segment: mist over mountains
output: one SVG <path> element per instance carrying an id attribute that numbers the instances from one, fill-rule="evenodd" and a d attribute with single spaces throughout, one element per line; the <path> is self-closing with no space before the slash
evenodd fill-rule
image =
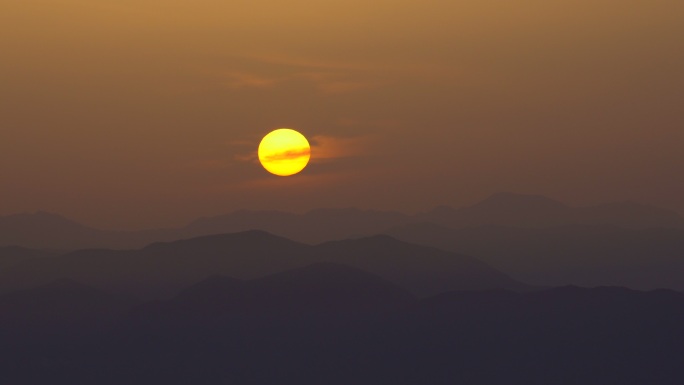
<path id="1" fill-rule="evenodd" d="M 227 215 L 200 219 L 182 228 L 141 231 L 102 231 L 48 213 L 1 217 L 0 221 L 0 297 L 0 382 L 10 384 L 298 384 L 506 384 L 681 384 L 684 380 L 684 334 L 681 327 L 684 318 L 684 228 L 681 217 L 669 211 L 629 203 L 575 208 L 538 196 L 498 194 L 474 206 L 458 209 L 441 207 L 418 215 L 350 209 L 322 209 L 300 214 L 265 211 L 240 211 Z"/>
<path id="2" fill-rule="evenodd" d="M 62 255 L 64 260 L 80 261 L 93 259 L 136 260 L 139 255 L 147 255 L 165 247 L 174 250 L 158 251 L 159 255 L 178 255 L 186 245 L 197 245 L 202 255 L 216 247 L 207 239 L 207 245 L 199 246 L 200 241 L 186 241 L 167 246 L 160 245 L 144 248 L 149 244 L 196 238 L 209 235 L 261 230 L 300 243 L 296 248 L 344 239 L 342 243 L 314 246 L 324 255 L 340 255 L 338 248 L 348 255 L 353 255 L 351 239 L 386 234 L 404 242 L 432 247 L 478 259 L 521 282 L 538 286 L 578 285 L 587 286 L 615 285 L 639 289 L 667 288 L 684 290 L 681 278 L 684 273 L 684 219 L 672 211 L 630 203 L 617 203 L 586 207 L 573 207 L 539 196 L 502 193 L 494 195 L 475 205 L 458 209 L 439 207 L 431 211 L 414 215 L 391 212 L 351 209 L 320 209 L 301 214 L 272 211 L 237 211 L 230 214 L 199 219 L 182 228 L 139 231 L 108 231 L 94 229 L 52 214 L 43 213 L 14 215 L 0 218 L 0 246 L 0 266 L 10 266 L 31 258 Z M 297 264 L 288 264 L 279 259 L 267 263 L 276 270 L 263 269 L 262 274 L 299 266 L 306 262 L 321 262 L 329 259 L 299 256 Z M 378 268 L 369 266 L 371 259 L 356 259 L 356 265 L 377 273 Z M 424 282 L 424 293 L 432 293 L 442 284 Z M 105 250 L 67 253 L 71 251 L 92 248 Z M 118 269 L 129 273 L 136 270 L 122 265 Z M 12 279 L 7 279 L 0 287 L 11 287 Z M 170 285 L 174 287 L 189 283 L 181 280 Z M 48 273 L 40 282 L 45 283 L 51 278 Z M 40 261 L 36 265 L 47 265 L 55 262 Z M 409 250 L 400 246 L 394 252 Z M 418 290 L 419 283 L 413 282 L 413 289 Z M 84 282 L 91 283 L 94 278 L 87 278 Z M 153 270 L 154 263 L 147 268 Z"/>
<path id="3" fill-rule="evenodd" d="M 470 255 L 488 263 L 522 281 L 537 285 L 559 285 L 572 284 L 586 286 L 616 285 L 645 290 L 661 288 L 684 290 L 684 230 L 663 228 L 627 229 L 611 226 L 570 225 L 545 228 L 524 228 L 493 226 L 453 229 L 430 223 L 423 223 L 397 227 L 386 231 L 387 234 L 410 243 L 433 246 L 441 249 Z"/>
<path id="4" fill-rule="evenodd" d="M 21 246 L 29 248 L 68 251 L 86 248 L 107 248 L 126 249 L 143 247 L 151 243 L 190 238 L 206 235 L 238 232 L 250 230 L 261 230 L 300 242 L 313 244 L 334 240 L 378 234 L 394 227 L 418 223 L 432 223 L 455 229 L 492 225 L 499 226 L 527 228 L 539 228 L 570 225 L 612 225 L 627 229 L 669 228 L 684 229 L 684 218 L 672 211 L 633 203 L 617 203 L 586 207 L 571 207 L 544 197 L 500 192 L 475 205 L 458 209 L 442 206 L 428 212 L 412 215 L 395 212 L 353 209 L 318 209 L 302 214 L 273 211 L 259 211 L 241 210 L 225 215 L 198 219 L 181 228 L 158 229 L 138 231 L 111 231 L 92 228 L 54 214 L 40 212 L 33 214 L 19 214 L 0 217 L 0 246 Z"/>
<path id="5" fill-rule="evenodd" d="M 452 290 L 468 290 L 501 288 L 527 291 L 530 287 L 514 280 L 477 259 L 429 247 L 413 245 L 385 236 L 330 242 L 314 246 L 299 243 L 260 231 L 249 231 L 240 233 L 208 236 L 167 243 L 156 243 L 139 250 L 82 250 L 55 257 L 33 258 L 13 264 L 0 271 L 0 292 L 42 285 L 61 278 L 68 278 L 101 289 L 147 299 L 168 297 L 183 288 L 215 274 L 220 274 L 239 279 L 252 279 L 320 262 L 336 263 L 360 269 L 384 278 L 418 295 L 426 296 Z"/>

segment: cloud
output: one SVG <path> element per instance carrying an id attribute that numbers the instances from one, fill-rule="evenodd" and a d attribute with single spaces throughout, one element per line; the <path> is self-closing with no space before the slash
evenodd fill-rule
<path id="1" fill-rule="evenodd" d="M 240 162 L 249 162 L 256 163 L 258 160 L 258 155 L 256 151 L 254 151 L 244 154 L 238 154 L 234 156 L 234 159 Z"/>
<path id="2" fill-rule="evenodd" d="M 296 78 L 306 80 L 312 83 L 321 93 L 332 94 L 346 93 L 375 88 L 383 84 L 383 83 L 377 80 L 366 80 L 352 77 L 352 75 L 344 72 L 303 72 L 295 75 Z"/>
<path id="3" fill-rule="evenodd" d="M 282 189 L 305 190 L 348 183 L 362 175 L 365 171 L 354 170 L 338 171 L 330 172 L 323 174 L 309 174 L 305 173 L 286 178 L 269 176 L 265 176 L 235 183 L 217 185 L 214 189 L 216 192 L 233 191 L 242 191 L 252 192 L 256 190 L 266 191 L 270 191 L 275 188 Z"/>
<path id="4" fill-rule="evenodd" d="M 420 60 L 399 61 L 395 60 L 333 60 L 316 57 L 292 56 L 272 53 L 270 54 L 238 56 L 234 58 L 282 69 L 290 69 L 290 72 L 307 73 L 314 71 L 339 74 L 344 74 L 355 79 L 364 78 L 377 80 L 382 78 L 386 81 L 412 77 L 442 81 L 455 78 L 453 76 L 461 77 L 461 71 L 450 64 L 440 62 Z"/>
<path id="5" fill-rule="evenodd" d="M 316 135 L 311 138 L 312 154 L 312 161 L 329 161 L 335 159 L 346 158 L 364 155 L 370 151 L 370 145 L 373 141 L 372 137 L 367 135 L 355 137 L 339 137 L 324 135 Z"/>
<path id="6" fill-rule="evenodd" d="M 276 78 L 271 78 L 257 74 L 246 72 L 235 72 L 231 71 L 223 74 L 224 78 L 223 84 L 228 87 L 233 89 L 248 88 L 269 88 L 275 86 L 280 80 Z"/>
<path id="7" fill-rule="evenodd" d="M 352 137 L 339 137 L 328 135 L 315 135 L 309 138 L 311 149 L 300 149 L 271 154 L 265 159 L 268 161 L 276 161 L 288 159 L 294 159 L 304 156 L 311 156 L 311 162 L 328 162 L 337 159 L 348 158 L 362 156 L 371 152 L 370 146 L 375 140 L 374 136 L 367 135 Z M 258 156 L 257 151 L 241 152 L 233 156 L 235 160 L 241 162 L 245 162 L 258 163 Z M 230 143 L 233 145 L 242 147 L 246 145 L 253 146 L 257 141 L 248 141 L 240 140 Z"/>
<path id="8" fill-rule="evenodd" d="M 185 168 L 196 171 L 202 171 L 223 170 L 227 169 L 231 167 L 231 162 L 225 160 L 219 159 L 202 159 L 198 160 L 192 161 L 185 165 Z"/>
<path id="9" fill-rule="evenodd" d="M 344 118 L 336 120 L 335 124 L 340 127 L 346 127 L 382 129 L 395 129 L 402 125 L 402 121 L 398 119 L 364 119 Z M 366 139 L 371 139 L 370 136 L 365 136 Z"/>
<path id="10" fill-rule="evenodd" d="M 345 73 L 341 72 L 293 72 L 289 74 L 280 76 L 269 76 L 258 73 L 250 72 L 223 72 L 222 85 L 232 89 L 242 89 L 246 88 L 261 89 L 267 89 L 298 82 L 308 83 L 322 93 L 329 94 L 335 94 L 346 93 L 375 88 L 383 83 L 376 80 L 368 81 L 360 79 L 356 79 Z"/>
<path id="11" fill-rule="evenodd" d="M 277 54 L 266 54 L 264 55 L 252 55 L 240 56 L 239 58 L 261 63 L 265 63 L 278 66 L 312 70 L 311 69 L 325 70 L 367 72 L 380 70 L 387 67 L 363 61 L 335 61 L 292 56 Z"/>
<path id="12" fill-rule="evenodd" d="M 308 85 L 324 94 L 339 94 L 355 92 L 377 88 L 395 81 L 387 76 L 389 67 L 375 64 L 338 62 L 272 56 L 241 56 L 231 58 L 230 69 L 217 69 L 211 72 L 220 78 L 220 84 L 231 89 L 268 89 L 296 84 L 303 84 Z"/>
<path id="13" fill-rule="evenodd" d="M 275 162 L 285 160 L 291 160 L 296 159 L 302 157 L 310 156 L 310 148 L 301 148 L 297 149 L 280 152 L 275 153 L 265 156 L 263 160 L 267 162 Z"/>

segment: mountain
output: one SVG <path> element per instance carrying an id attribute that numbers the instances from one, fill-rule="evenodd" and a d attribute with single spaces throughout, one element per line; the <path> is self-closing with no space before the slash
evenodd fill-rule
<path id="1" fill-rule="evenodd" d="M 110 294 L 67 279 L 61 279 L 42 286 L 0 295 L 0 339 L 4 344 L 19 341 L 23 344 L 30 340 L 35 344 L 45 344 L 56 338 L 67 338 L 73 341 L 86 339 L 91 335 L 102 331 L 106 326 L 114 323 L 132 307 L 135 301 L 119 296 Z"/>
<path id="2" fill-rule="evenodd" d="M 55 256 L 58 254 L 40 250 L 36 250 L 15 246 L 7 246 L 3 247 L 0 247 L 0 268 L 5 268 L 30 260 L 38 258 L 46 258 Z"/>
<path id="3" fill-rule="evenodd" d="M 408 242 L 436 247 L 444 250 L 471 255 L 520 280 L 536 285 L 551 286 L 572 284 L 586 286 L 616 285 L 639 289 L 667 288 L 684 291 L 684 284 L 681 278 L 684 274 L 684 230 L 659 228 L 629 229 L 612 226 L 569 225 L 546 228 L 523 228 L 496 226 L 486 226 L 458 229 L 453 229 L 430 223 L 421 223 L 389 229 L 388 234 Z"/>
<path id="4" fill-rule="evenodd" d="M 408 292 L 377 277 L 362 271 L 345 266 L 327 263 L 317 263 L 311 265 L 235 285 L 234 278 L 214 277 L 185 290 L 171 300 L 155 302 L 138 307 L 112 336 L 110 346 L 105 350 L 120 352 L 109 367 L 126 368 L 115 372 L 114 383 L 130 383 L 131 375 L 141 383 L 294 383 L 287 373 L 307 367 L 314 372 L 325 369 L 316 365 L 317 358 L 309 352 L 324 352 L 339 341 L 352 338 L 357 328 L 415 301 Z M 263 373 L 269 378 L 274 372 L 279 374 L 280 380 L 273 378 L 266 382 Z M 168 370 L 169 365 L 177 368 L 172 375 Z"/>
<path id="5" fill-rule="evenodd" d="M 32 214 L 19 214 L 0 217 L 0 245 L 6 245 L 23 246 L 38 249 L 69 249 L 73 247 L 87 247 L 90 240 L 101 237 L 99 231 L 80 224 L 76 222 L 54 214 L 43 212 L 37 212 Z"/>
<path id="6" fill-rule="evenodd" d="M 359 316 L 364 316 L 389 309 L 397 308 L 411 301 L 413 297 L 405 290 L 369 273 L 342 265 L 327 263 L 317 263 L 297 269 L 290 270 L 249 281 L 241 281 L 223 276 L 214 276 L 184 290 L 171 300 L 153 302 L 139 307 L 131 316 L 132 328 L 144 325 L 155 325 L 155 329 L 146 333 L 158 333 L 159 326 L 163 325 L 164 333 L 176 328 L 176 333 L 193 328 L 202 329 L 211 325 L 223 325 L 233 331 L 240 329 L 246 334 L 259 322 L 277 323 L 281 326 L 294 323 L 313 323 L 307 327 L 312 328 L 320 323 L 341 325 Z"/>
<path id="7" fill-rule="evenodd" d="M 57 251 L 71 251 L 86 248 L 121 248 L 142 247 L 153 242 L 183 238 L 177 231 L 169 229 L 134 231 L 112 231 L 95 229 L 55 214 L 44 212 L 36 212 L 0 217 L 0 246 L 20 246 L 35 249 L 41 249 Z"/>
<path id="8" fill-rule="evenodd" d="M 89 344 L 63 344 L 48 352 L 32 350 L 0 360 L 0 379 L 3 383 L 100 384 L 269 384 L 298 385 L 387 384 L 410 385 L 425 381 L 436 385 L 462 383 L 477 385 L 518 384 L 680 384 L 684 379 L 681 361 L 684 356 L 684 294 L 663 290 L 643 292 L 614 287 L 588 289 L 569 286 L 527 293 L 500 290 L 451 292 L 420 300 L 410 298 L 403 290 L 367 273 L 334 264 L 318 264 L 247 282 L 216 276 L 189 289 L 172 299 L 139 305 L 115 327 L 103 331 Z"/>
<path id="9" fill-rule="evenodd" d="M 37 286 L 62 278 L 69 278 L 103 290 L 119 292 L 148 299 L 169 297 L 183 288 L 214 275 L 224 275 L 244 280 L 257 278 L 319 262 L 330 262 L 358 268 L 397 284 L 419 295 L 428 295 L 455 289 L 504 288 L 525 290 L 529 287 L 472 258 L 432 248 L 411 245 L 386 236 L 327 243 L 315 246 L 299 243 L 261 231 L 250 231 L 241 233 L 208 236 L 167 243 L 159 243 L 137 250 L 83 250 L 52 258 L 27 261 L 0 271 L 0 291 Z"/>
<path id="10" fill-rule="evenodd" d="M 356 371 L 346 370 L 347 378 L 340 378 L 340 384 L 361 375 L 374 378 L 377 383 L 412 384 L 428 377 L 431 384 L 467 383 L 472 384 L 641 384 L 645 383 L 676 384 L 684 379 L 681 360 L 684 356 L 684 333 L 679 325 L 684 319 L 684 294 L 668 291 L 639 292 L 622 288 L 608 287 L 589 289 L 574 287 L 562 287 L 539 292 L 521 294 L 502 291 L 445 293 L 410 306 L 361 336 L 365 350 L 351 362 L 344 363 L 350 367 L 360 367 L 365 362 L 373 362 L 373 367 Z"/>
<path id="11" fill-rule="evenodd" d="M 268 306 L 289 316 L 293 315 L 300 317 L 313 309 L 316 312 L 322 312 L 329 316 L 338 317 L 350 313 L 370 313 L 374 311 L 395 308 L 412 300 L 412 295 L 406 290 L 375 275 L 362 270 L 335 263 L 324 262 L 312 264 L 300 269 L 292 270 L 272 275 L 250 282 L 249 289 L 251 296 L 257 298 L 260 303 L 267 302 Z"/>
<path id="12" fill-rule="evenodd" d="M 485 263 L 465 255 L 446 252 L 435 248 L 419 246 L 400 241 L 389 236 L 378 235 L 370 237 L 350 240 L 334 241 L 314 246 L 315 253 L 332 262 L 348 265 L 377 275 L 408 289 L 421 296 L 427 296 L 450 290 L 473 290 L 497 288 L 503 288 L 515 290 L 530 290 L 530 287 L 512 279 L 503 273 L 495 270 Z"/>
<path id="13" fill-rule="evenodd" d="M 81 250 L 53 258 L 26 262 L 0 272 L 0 290 L 37 286 L 61 278 L 69 278 L 103 290 L 120 292 L 145 298 L 156 298 L 175 294 L 177 290 L 216 274 L 226 275 L 244 279 L 257 277 L 305 265 L 310 261 L 305 255 L 307 246 L 259 231 L 251 231 L 242 233 L 210 236 L 165 243 L 156 243 L 139 250 Z"/>
<path id="14" fill-rule="evenodd" d="M 302 214 L 273 211 L 257 211 L 241 210 L 225 215 L 201 218 L 183 227 L 134 231 L 115 231 L 95 229 L 56 215 L 42 212 L 0 217 L 0 246 L 19 246 L 36 249 L 71 251 L 87 248 L 126 249 L 137 249 L 156 242 L 166 242 L 209 235 L 257 230 L 262 230 L 300 242 L 311 244 L 378 234 L 390 228 L 412 224 L 428 222 L 452 228 L 461 228 L 491 225 L 514 227 L 535 228 L 577 224 L 590 225 L 612 225 L 626 228 L 639 229 L 658 227 L 684 229 L 684 219 L 674 212 L 649 206 L 632 203 L 618 203 L 584 207 L 572 207 L 541 196 L 501 193 L 494 195 L 475 205 L 458 209 L 442 206 L 428 212 L 414 215 L 408 215 L 396 212 L 353 209 L 318 209 Z"/>
<path id="15" fill-rule="evenodd" d="M 442 224 L 451 227 L 466 227 L 491 224 L 504 224 L 522 226 L 544 226 L 556 224 L 571 208 L 563 204 L 542 196 L 523 195 L 510 193 L 498 193 L 474 205 L 458 209 L 442 206 L 417 217 L 418 221 L 422 221 Z"/>
<path id="16" fill-rule="evenodd" d="M 349 208 L 347 209 L 316 209 L 303 214 L 297 214 L 274 211 L 254 211 L 242 210 L 226 215 L 199 219 L 182 229 L 184 234 L 192 236 L 237 232 L 255 229 L 262 230 L 300 242 L 314 244 L 332 240 L 346 239 L 352 236 L 361 236 L 367 234 L 376 234 L 387 228 L 408 222 L 411 217 L 400 213 Z"/>
<path id="17" fill-rule="evenodd" d="M 684 219 L 675 212 L 650 206 L 628 202 L 606 204 L 587 207 L 572 207 L 542 196 L 507 193 L 498 193 L 475 205 L 458 209 L 446 207 L 440 207 L 426 213 L 417 215 L 413 219 L 413 223 L 429 222 L 453 228 L 477 227 L 488 225 L 534 228 L 579 224 L 584 225 L 611 225 L 629 228 L 649 228 L 653 227 L 674 228 L 684 228 Z"/>
<path id="18" fill-rule="evenodd" d="M 474 205 L 457 209 L 444 206 L 440 206 L 429 212 L 412 215 L 391 212 L 351 209 L 320 209 L 301 214 L 286 213 L 275 211 L 239 211 L 226 215 L 199 219 L 181 230 L 185 235 L 194 236 L 259 229 L 305 243 L 315 243 L 381 233 L 388 228 L 427 222 L 454 228 L 476 227 L 490 225 L 529 228 L 537 228 L 567 225 L 610 225 L 634 229 L 658 227 L 684 229 L 684 218 L 672 211 L 629 202 L 604 204 L 586 207 L 573 207 L 542 196 L 510 193 L 497 193 Z"/>
<path id="19" fill-rule="evenodd" d="M 70 280 L 63 279 L 35 288 L 0 295 L 0 383 L 9 384 L 32 384 L 49 383 L 54 384 L 79 383 L 76 378 L 84 377 L 82 383 L 88 383 L 87 376 L 92 376 L 99 372 L 91 348 L 102 344 L 115 327 L 122 322 L 136 302 L 128 298 L 110 294 Z"/>
<path id="20" fill-rule="evenodd" d="M 317 243 L 367 234 L 375 234 L 389 227 L 406 223 L 408 216 L 400 213 L 356 209 L 318 209 L 302 214 L 273 211 L 257 211 L 241 210 L 225 215 L 197 219 L 184 227 L 133 231 L 124 231 L 102 230 L 89 227 L 55 214 L 41 212 L 0 217 L 0 246 L 19 246 L 37 249 L 68 251 L 90 248 L 133 249 L 140 248 L 155 242 L 164 242 L 210 235 L 240 232 L 252 230 L 263 230 L 304 243 Z"/>

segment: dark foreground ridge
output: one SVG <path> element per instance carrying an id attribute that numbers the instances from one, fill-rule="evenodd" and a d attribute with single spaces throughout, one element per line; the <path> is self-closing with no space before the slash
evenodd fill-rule
<path id="1" fill-rule="evenodd" d="M 582 384 L 681 384 L 684 379 L 681 363 L 684 358 L 684 295 L 670 291 L 641 292 L 612 287 L 589 289 L 565 287 L 529 293 L 500 290 L 450 292 L 419 300 L 398 286 L 365 271 L 332 263 L 321 263 L 248 281 L 215 275 L 182 291 L 170 300 L 137 303 L 65 279 L 45 287 L 0 295 L 0 384 L 276 384 L 283 385 L 358 384 Z"/>

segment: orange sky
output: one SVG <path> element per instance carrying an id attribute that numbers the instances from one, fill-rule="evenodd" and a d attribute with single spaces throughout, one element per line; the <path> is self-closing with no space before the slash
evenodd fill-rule
<path id="1" fill-rule="evenodd" d="M 421 210 L 440 204 L 459 205 L 470 203 L 499 190 L 541 194 L 578 204 L 631 199 L 684 211 L 684 21 L 684 3 L 679 0 L 562 0 L 558 1 L 348 0 L 309 1 L 129 0 L 8 0 L 0 8 L 0 215 L 45 209 L 105 228 L 139 228 L 181 224 L 198 216 L 224 213 L 238 208 L 300 210 L 321 206 Z M 300 130 L 313 144 L 311 165 L 301 174 L 287 179 L 269 175 L 253 160 L 261 136 L 280 126 Z"/>

